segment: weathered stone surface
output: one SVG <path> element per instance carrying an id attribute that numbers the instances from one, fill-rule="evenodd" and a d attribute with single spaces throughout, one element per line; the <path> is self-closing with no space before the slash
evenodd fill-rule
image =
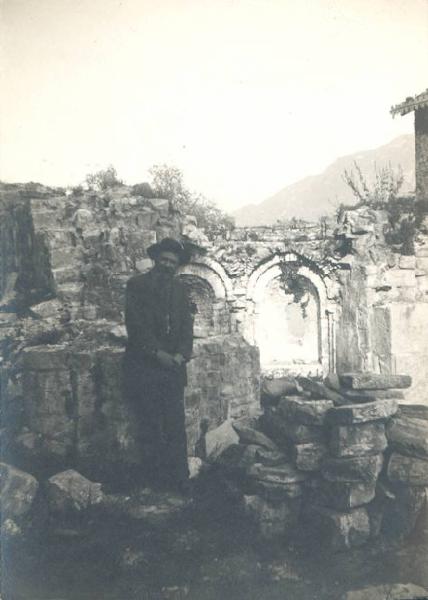
<path id="1" fill-rule="evenodd" d="M 391 456 L 388 465 L 387 472 L 389 480 L 393 482 L 400 482 L 412 486 L 428 486 L 428 459 L 424 460 L 419 458 L 404 456 L 395 452 Z"/>
<path id="2" fill-rule="evenodd" d="M 271 502 L 276 503 L 287 500 L 301 497 L 303 493 L 303 487 L 302 483 L 290 483 L 286 484 L 269 482 L 267 481 L 253 480 L 250 486 L 253 493 L 262 497 Z"/>
<path id="3" fill-rule="evenodd" d="M 388 501 L 384 503 L 384 507 L 381 527 L 381 531 L 386 537 L 397 539 L 401 539 L 411 534 L 422 511 L 426 505 L 427 496 L 426 487 L 403 485 L 395 485 L 389 492 L 389 496 Z"/>
<path id="4" fill-rule="evenodd" d="M 400 390 L 393 389 L 383 390 L 375 390 L 371 391 L 355 390 L 348 389 L 343 391 L 343 397 L 351 402 L 349 403 L 357 404 L 359 403 L 370 402 L 382 399 L 393 398 L 397 400 L 401 400 L 404 399 L 404 393 Z"/>
<path id="5" fill-rule="evenodd" d="M 305 400 L 299 397 L 286 397 L 281 400 L 278 406 L 279 412 L 286 418 L 307 425 L 322 425 L 327 413 L 334 405 L 331 400 L 321 400 L 311 401 Z"/>
<path id="6" fill-rule="evenodd" d="M 255 495 L 247 496 L 243 496 L 244 510 L 248 517 L 257 525 L 260 535 L 266 539 L 271 539 L 286 534 L 290 529 L 296 525 L 298 514 L 298 509 L 294 505 L 287 502 L 272 504 L 265 499 Z"/>
<path id="7" fill-rule="evenodd" d="M 297 393 L 297 388 L 295 379 L 292 377 L 280 377 L 282 378 L 269 379 L 265 378 L 262 383 L 261 390 L 262 395 L 272 398 L 276 398 L 278 399 L 286 395 L 292 395 Z"/>
<path id="8" fill-rule="evenodd" d="M 47 370 L 65 370 L 68 366 L 68 358 L 67 347 L 64 345 L 45 345 L 31 347 L 23 349 L 24 369 L 40 371 Z"/>
<path id="9" fill-rule="evenodd" d="M 237 433 L 239 437 L 239 441 L 244 444 L 253 444 L 258 445 L 266 449 L 274 452 L 278 451 L 276 444 L 271 440 L 263 433 L 248 425 L 246 420 L 240 419 L 232 422 L 232 427 Z"/>
<path id="10" fill-rule="evenodd" d="M 299 377 L 297 381 L 304 391 L 310 394 L 311 398 L 316 399 L 325 399 L 330 400 L 334 402 L 334 404 L 340 404 L 342 400 L 342 397 L 340 393 L 332 389 L 323 383 L 313 380 L 307 377 Z"/>
<path id="11" fill-rule="evenodd" d="M 280 447 L 289 446 L 289 442 L 298 443 L 323 442 L 325 439 L 325 432 L 322 426 L 305 425 L 294 421 L 287 421 L 277 409 L 269 408 L 260 419 L 263 429 Z"/>
<path id="12" fill-rule="evenodd" d="M 101 484 L 92 482 L 81 475 L 76 471 L 70 469 L 55 475 L 48 479 L 46 487 L 46 492 L 50 510 L 55 513 L 62 514 L 73 512 L 79 512 L 93 506 L 101 503 L 103 499 L 103 494 L 101 488 Z"/>
<path id="13" fill-rule="evenodd" d="M 315 443 L 306 443 L 304 444 L 298 444 L 294 446 L 294 458 L 297 469 L 305 471 L 315 471 L 319 469 L 322 461 L 327 453 L 327 448 L 325 444 Z"/>
<path id="14" fill-rule="evenodd" d="M 380 421 L 366 423 L 346 426 L 347 425 L 334 425 L 331 427 L 329 444 L 330 452 L 336 457 L 351 457 L 361 455 L 378 453 L 384 450 L 387 446 L 387 442 L 384 423 Z"/>
<path id="15" fill-rule="evenodd" d="M 218 427 L 207 432 L 205 437 L 206 443 L 206 456 L 208 461 L 212 462 L 216 460 L 224 450 L 233 444 L 237 444 L 239 442 L 239 438 L 230 421 L 226 421 Z"/>
<path id="16" fill-rule="evenodd" d="M 398 409 L 398 402 L 394 399 L 384 399 L 362 404 L 355 404 L 344 406 L 336 407 L 330 410 L 327 415 L 327 422 L 339 424 L 354 424 L 361 423 L 383 419 L 387 419 L 396 413 Z"/>
<path id="17" fill-rule="evenodd" d="M 363 507 L 353 509 L 347 512 L 339 512 L 319 506 L 312 506 L 310 519 L 313 520 L 315 527 L 320 529 L 323 535 L 320 539 L 335 550 L 338 551 L 363 545 L 369 539 L 370 533 L 370 524 L 367 510 Z"/>
<path id="18" fill-rule="evenodd" d="M 386 427 L 386 433 L 388 441 L 398 452 L 406 455 L 428 459 L 428 421 L 422 419 L 403 416 L 401 412 L 394 417 Z"/>
<path id="19" fill-rule="evenodd" d="M 26 516 L 30 511 L 33 505 L 39 486 L 37 480 L 31 475 L 14 467 L 4 463 L 0 463 L 0 498 L 2 519 L 10 519 L 14 520 Z"/>
<path id="20" fill-rule="evenodd" d="M 253 456 L 253 462 L 260 463 L 267 466 L 273 466 L 282 464 L 287 461 L 287 457 L 285 453 L 278 450 L 274 451 L 268 450 L 260 446 L 254 445 L 248 445 L 245 450 L 244 457 L 248 452 L 248 456 Z"/>
<path id="21" fill-rule="evenodd" d="M 354 482 L 332 481 L 320 481 L 320 495 L 319 499 L 320 503 L 338 510 L 347 510 L 367 504 L 372 501 L 375 496 L 376 482 Z"/>
<path id="22" fill-rule="evenodd" d="M 376 454 L 374 455 L 359 456 L 348 458 L 328 458 L 323 461 L 321 467 L 322 476 L 329 481 L 356 482 L 375 482 L 382 468 L 383 462 L 383 454 Z"/>
<path id="23" fill-rule="evenodd" d="M 428 421 L 428 405 L 418 404 L 399 404 L 399 415 L 405 417 L 413 418 Z"/>
<path id="24" fill-rule="evenodd" d="M 305 480 L 307 476 L 306 474 L 297 471 L 292 464 L 288 463 L 282 465 L 272 466 L 271 467 L 256 463 L 249 468 L 247 472 L 248 476 L 255 479 L 272 483 L 284 484 L 300 482 Z"/>
<path id="25" fill-rule="evenodd" d="M 344 373 L 339 376 L 342 385 L 348 388 L 370 390 L 397 388 L 407 388 L 411 386 L 412 381 L 410 375 L 394 374 L 360 373 Z"/>
<path id="26" fill-rule="evenodd" d="M 402 583 L 395 583 L 393 584 L 387 584 L 383 585 L 366 587 L 358 590 L 349 591 L 343 596 L 343 600 L 404 600 L 421 599 L 428 597 L 428 590 L 412 583 L 400 584 Z"/>

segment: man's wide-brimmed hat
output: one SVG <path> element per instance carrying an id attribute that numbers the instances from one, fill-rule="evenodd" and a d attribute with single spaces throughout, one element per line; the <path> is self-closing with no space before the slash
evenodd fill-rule
<path id="1" fill-rule="evenodd" d="M 147 253 L 150 258 L 155 259 L 158 257 L 161 252 L 171 252 L 177 255 L 179 259 L 180 264 L 187 264 L 190 260 L 190 254 L 189 250 L 184 247 L 178 240 L 172 238 L 166 237 L 159 242 L 151 245 L 147 249 Z"/>

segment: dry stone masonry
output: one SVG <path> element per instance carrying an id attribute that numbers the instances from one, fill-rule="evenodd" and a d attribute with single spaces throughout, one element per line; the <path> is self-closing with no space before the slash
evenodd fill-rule
<path id="1" fill-rule="evenodd" d="M 395 397 L 374 399 L 372 394 L 387 392 L 392 396 L 412 385 L 407 375 L 386 375 L 370 373 L 349 373 L 326 379 L 324 384 L 305 378 L 277 380 L 275 385 L 266 385 L 264 389 L 264 414 L 257 419 L 236 421 L 233 425 L 239 437 L 239 444 L 232 442 L 216 460 L 223 467 L 226 477 L 239 478 L 242 508 L 263 538 L 287 537 L 297 530 L 309 530 L 313 540 L 336 550 L 357 547 L 380 535 L 400 537 L 411 532 L 425 505 L 428 470 L 428 456 L 426 447 L 428 416 L 425 406 L 400 405 Z M 348 398 L 349 391 L 358 389 L 360 394 L 357 404 Z M 333 390 L 334 400 L 327 399 Z"/>
<path id="2" fill-rule="evenodd" d="M 2 498 L 15 493 L 25 501 L 25 515 L 38 514 L 38 524 L 45 518 L 40 503 L 56 518 L 63 513 L 98 510 L 146 519 L 156 501 L 155 522 L 187 508 L 180 500 L 145 497 L 130 504 L 104 492 L 99 485 L 131 478 L 141 464 L 134 427 L 123 392 L 122 361 L 126 336 L 123 320 L 125 280 L 152 267 L 145 248 L 167 235 L 182 239 L 193 248 L 192 261 L 179 272 L 196 306 L 194 356 L 189 366 L 189 384 L 185 397 L 188 452 L 194 465 L 217 464 L 239 490 L 242 509 L 264 537 L 285 536 L 308 525 L 334 548 L 351 548 L 392 530 L 398 537 L 410 533 L 425 502 L 427 475 L 428 337 L 422 325 L 428 317 L 428 224 L 422 216 L 408 236 L 414 212 L 410 201 L 391 211 L 362 207 L 342 212 L 337 223 L 239 229 L 206 237 L 192 218 L 173 211 L 165 199 L 136 197 L 126 185 L 101 193 L 61 190 L 29 185 L 2 185 L 0 205 L 0 321 L 2 428 Z M 9 536 L 30 526 L 33 519 L 6 512 L 4 524 Z"/>

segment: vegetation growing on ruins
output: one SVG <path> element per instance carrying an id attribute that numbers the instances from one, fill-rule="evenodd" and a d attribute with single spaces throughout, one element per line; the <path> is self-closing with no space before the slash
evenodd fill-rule
<path id="1" fill-rule="evenodd" d="M 215 202 L 208 199 L 200 193 L 190 190 L 186 184 L 181 170 L 177 167 L 165 164 L 153 165 L 149 171 L 150 182 L 142 182 L 132 186 L 132 194 L 136 196 L 143 196 L 149 198 L 164 198 L 168 200 L 171 211 L 178 211 L 184 215 L 193 215 L 196 219 L 199 227 L 203 228 L 207 235 L 224 232 L 234 228 L 234 219 L 218 207 Z M 111 165 L 105 169 L 87 175 L 85 179 L 86 186 L 97 191 L 104 191 L 124 185 L 124 183 L 118 176 L 116 169 Z"/>

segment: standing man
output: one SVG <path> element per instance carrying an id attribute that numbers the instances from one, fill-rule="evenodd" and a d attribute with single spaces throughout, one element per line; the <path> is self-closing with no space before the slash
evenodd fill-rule
<path id="1" fill-rule="evenodd" d="M 147 253 L 154 261 L 154 266 L 149 272 L 132 277 L 127 283 L 125 318 L 128 340 L 125 356 L 125 379 L 128 396 L 134 408 L 143 456 L 143 475 L 145 482 L 168 489 L 188 493 L 187 441 L 185 428 L 184 389 L 187 383 L 186 364 L 191 358 L 193 343 L 193 318 L 185 286 L 175 277 L 178 267 L 189 262 L 189 255 L 179 241 L 165 237 L 161 242 L 148 247 Z"/>

